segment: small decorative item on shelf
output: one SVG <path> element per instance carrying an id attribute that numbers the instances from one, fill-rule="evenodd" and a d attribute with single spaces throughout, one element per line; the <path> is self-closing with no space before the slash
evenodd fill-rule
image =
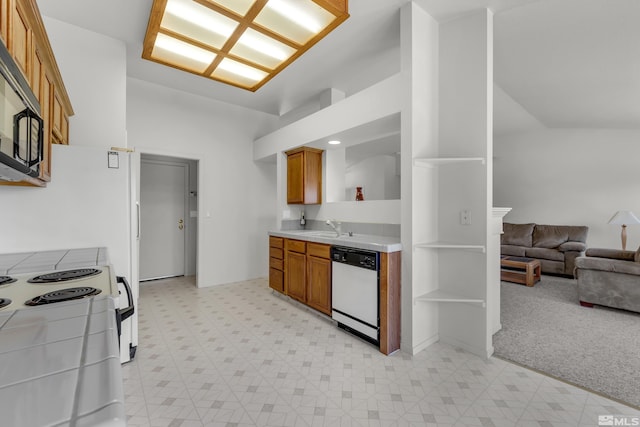
<path id="1" fill-rule="evenodd" d="M 356 193 L 355 200 L 358 201 L 364 201 L 363 193 L 362 191 L 362 187 L 356 187 Z"/>

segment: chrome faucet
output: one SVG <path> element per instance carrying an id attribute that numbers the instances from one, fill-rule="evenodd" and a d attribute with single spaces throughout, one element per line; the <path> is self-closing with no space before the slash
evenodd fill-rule
<path id="1" fill-rule="evenodd" d="M 341 233 L 341 222 L 339 222 L 335 220 L 326 220 L 326 224 L 332 227 L 333 229 L 336 233 L 336 237 L 340 237 Z"/>

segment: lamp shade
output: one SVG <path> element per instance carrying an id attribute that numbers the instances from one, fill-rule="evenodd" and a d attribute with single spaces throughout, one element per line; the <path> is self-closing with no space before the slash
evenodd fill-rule
<path id="1" fill-rule="evenodd" d="M 617 211 L 611 218 L 608 222 L 610 224 L 623 225 L 640 224 L 640 220 L 633 212 L 629 211 Z"/>

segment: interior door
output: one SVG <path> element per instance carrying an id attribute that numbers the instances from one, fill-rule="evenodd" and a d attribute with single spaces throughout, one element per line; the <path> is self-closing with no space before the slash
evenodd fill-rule
<path id="1" fill-rule="evenodd" d="M 186 164 L 174 163 L 167 161 L 148 160 L 143 158 L 141 162 L 140 179 L 140 263 L 139 270 L 140 280 L 147 280 L 168 277 L 181 276 L 185 274 L 185 225 L 186 199 L 188 179 L 188 168 Z"/>

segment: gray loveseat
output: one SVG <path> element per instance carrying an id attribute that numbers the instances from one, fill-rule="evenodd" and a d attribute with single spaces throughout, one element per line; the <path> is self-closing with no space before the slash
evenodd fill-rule
<path id="1" fill-rule="evenodd" d="M 578 294 L 581 305 L 586 306 L 599 305 L 633 311 L 640 312 L 640 247 L 636 252 L 608 249 L 591 248 L 587 250 L 585 256 L 575 259 Z"/>
<path id="2" fill-rule="evenodd" d="M 573 277 L 576 258 L 584 254 L 588 230 L 587 226 L 540 225 L 531 223 L 523 224 L 504 223 L 501 238 L 501 255 L 505 255 L 534 258 L 540 260 L 542 273 L 563 275 Z"/>

